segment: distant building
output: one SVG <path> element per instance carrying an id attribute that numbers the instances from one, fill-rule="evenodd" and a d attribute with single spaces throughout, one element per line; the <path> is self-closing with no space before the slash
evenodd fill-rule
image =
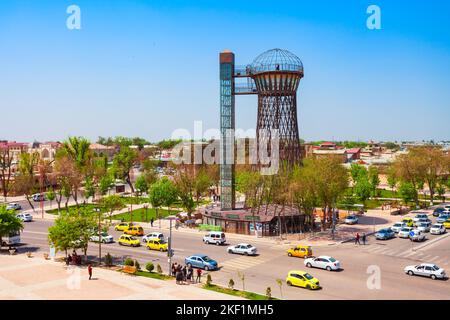
<path id="1" fill-rule="evenodd" d="M 29 153 L 33 153 L 37 152 L 39 154 L 40 158 L 46 161 L 50 162 L 55 160 L 55 156 L 58 149 L 62 148 L 62 144 L 59 142 L 33 142 L 30 147 L 28 151 Z"/>
<path id="2" fill-rule="evenodd" d="M 114 146 L 108 146 L 96 143 L 92 143 L 89 147 L 89 148 L 92 152 L 98 156 L 106 156 L 108 160 L 108 161 L 112 161 L 112 160 L 114 156 L 118 150 L 118 148 Z"/>

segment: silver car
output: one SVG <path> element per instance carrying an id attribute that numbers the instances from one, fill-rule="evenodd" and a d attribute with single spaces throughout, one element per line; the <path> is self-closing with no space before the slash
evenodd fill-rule
<path id="1" fill-rule="evenodd" d="M 9 210 L 21 210 L 22 208 L 20 204 L 18 203 L 11 203 L 7 205 L 6 209 Z"/>
<path id="2" fill-rule="evenodd" d="M 422 232 L 429 232 L 431 227 L 431 223 L 429 222 L 421 222 L 417 224 L 417 229 Z"/>
<path id="3" fill-rule="evenodd" d="M 408 266 L 404 268 L 404 272 L 409 275 L 413 276 L 414 275 L 429 277 L 434 280 L 437 279 L 442 279 L 446 278 L 446 274 L 444 269 L 441 268 L 434 264 L 424 263 L 423 263 L 419 265 Z"/>
<path id="4" fill-rule="evenodd" d="M 409 238 L 410 232 L 414 229 L 411 227 L 405 227 L 401 229 L 398 233 L 398 237 L 401 238 Z"/>
<path id="5" fill-rule="evenodd" d="M 430 233 L 438 235 L 446 233 L 446 229 L 443 224 L 436 223 L 438 224 L 433 224 L 430 229 Z"/>
<path id="6" fill-rule="evenodd" d="M 24 222 L 30 222 L 34 219 L 33 218 L 32 214 L 28 213 L 24 212 L 26 213 L 21 213 L 16 215 L 16 217 L 20 219 Z"/>
<path id="7" fill-rule="evenodd" d="M 420 231 L 416 229 L 414 230 L 412 230 L 409 236 L 410 240 L 414 242 L 420 242 L 425 240 L 426 238 L 424 234 Z"/>
<path id="8" fill-rule="evenodd" d="M 358 217 L 357 217 L 354 215 L 350 215 L 345 218 L 345 224 L 354 225 L 352 224 L 357 224 L 358 222 Z"/>
<path id="9" fill-rule="evenodd" d="M 241 243 L 241 244 L 230 246 L 227 248 L 227 252 L 230 253 L 236 254 L 251 255 L 256 255 L 257 251 L 257 248 L 249 244 L 245 243 Z"/>
<path id="10" fill-rule="evenodd" d="M 450 218 L 450 215 L 447 213 L 441 213 L 437 219 L 436 220 L 437 223 L 442 223 L 446 221 L 446 220 Z"/>
<path id="11" fill-rule="evenodd" d="M 318 257 L 314 257 L 306 258 L 304 262 L 305 266 L 309 268 L 318 268 L 325 269 L 329 271 L 335 271 L 340 269 L 341 267 L 340 262 L 332 257 L 328 256 L 320 256 Z"/>
<path id="12" fill-rule="evenodd" d="M 407 226 L 406 223 L 402 222 L 398 222 L 394 224 L 391 228 L 391 230 L 392 230 L 396 233 L 400 232 L 399 231 Z"/>

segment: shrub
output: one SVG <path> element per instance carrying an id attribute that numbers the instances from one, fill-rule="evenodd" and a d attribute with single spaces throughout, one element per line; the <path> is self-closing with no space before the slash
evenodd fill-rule
<path id="1" fill-rule="evenodd" d="M 234 290 L 234 287 L 235 283 L 233 279 L 230 279 L 228 284 L 228 288 L 232 290 Z"/>
<path id="2" fill-rule="evenodd" d="M 208 274 L 207 277 L 206 284 L 207 286 L 211 286 L 212 282 L 212 278 L 210 274 Z"/>
<path id="3" fill-rule="evenodd" d="M 139 262 L 136 260 L 134 261 L 134 265 L 138 271 L 139 270 L 141 269 L 140 266 Z"/>
<path id="4" fill-rule="evenodd" d="M 162 274 L 163 272 L 163 271 L 160 265 L 158 263 L 157 268 L 157 272 L 158 274 Z"/>
<path id="5" fill-rule="evenodd" d="M 148 272 L 152 272 L 154 269 L 154 264 L 150 262 L 149 261 L 146 265 L 146 269 Z"/>
<path id="6" fill-rule="evenodd" d="M 271 288 L 269 287 L 267 287 L 266 292 L 266 296 L 269 301 L 272 297 L 271 290 Z"/>
<path id="7" fill-rule="evenodd" d="M 111 253 L 107 253 L 104 258 L 105 262 L 105 265 L 108 266 L 112 266 L 113 262 L 113 259 L 111 255 L 109 254 Z"/>
<path id="8" fill-rule="evenodd" d="M 124 261 L 124 265 L 127 266 L 134 266 L 134 262 L 133 259 L 129 258 L 126 258 Z"/>

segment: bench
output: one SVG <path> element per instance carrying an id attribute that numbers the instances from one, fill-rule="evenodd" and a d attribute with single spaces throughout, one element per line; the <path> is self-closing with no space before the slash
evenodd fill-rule
<path id="1" fill-rule="evenodd" d="M 137 268 L 133 266 L 129 266 L 127 265 L 122 268 L 121 272 L 134 275 L 135 273 L 136 275 L 137 269 Z"/>

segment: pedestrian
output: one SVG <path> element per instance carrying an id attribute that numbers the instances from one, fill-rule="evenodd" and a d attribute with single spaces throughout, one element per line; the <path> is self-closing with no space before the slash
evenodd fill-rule
<path id="1" fill-rule="evenodd" d="M 185 265 L 182 269 L 183 281 L 186 281 L 187 279 L 187 268 Z"/>
<path id="2" fill-rule="evenodd" d="M 178 284 L 182 284 L 183 282 L 183 277 L 181 271 L 178 270 L 176 273 L 176 283 Z"/>
<path id="3" fill-rule="evenodd" d="M 88 268 L 89 280 L 91 280 L 92 276 L 92 265 L 90 264 L 89 263 Z"/>
<path id="4" fill-rule="evenodd" d="M 355 245 L 358 244 L 360 244 L 360 237 L 359 233 L 356 233 L 355 241 Z"/>
<path id="5" fill-rule="evenodd" d="M 175 263 L 172 263 L 171 271 L 172 269 L 171 273 L 173 277 L 174 276 L 176 275 L 176 268 Z"/>
<path id="6" fill-rule="evenodd" d="M 196 282 L 201 283 L 201 279 L 202 271 L 201 269 L 197 269 L 197 273 Z"/>
<path id="7" fill-rule="evenodd" d="M 188 269 L 187 274 L 187 281 L 191 283 L 192 283 L 194 279 L 193 278 L 193 269 L 191 265 Z"/>
<path id="8" fill-rule="evenodd" d="M 154 219 L 152 216 L 151 221 L 151 227 L 153 227 Z"/>
<path id="9" fill-rule="evenodd" d="M 68 266 L 70 264 L 71 264 L 73 259 L 72 258 L 71 254 L 69 254 L 67 258 L 68 263 L 67 261 Z"/>
<path id="10" fill-rule="evenodd" d="M 364 232 L 362 238 L 363 245 L 366 245 L 366 235 Z"/>

